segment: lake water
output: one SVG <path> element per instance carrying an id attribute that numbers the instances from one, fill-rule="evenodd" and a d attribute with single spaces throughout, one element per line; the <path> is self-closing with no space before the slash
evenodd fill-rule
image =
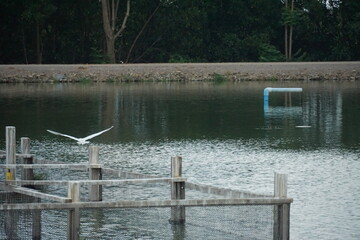
<path id="1" fill-rule="evenodd" d="M 168 176 L 171 156 L 182 155 L 184 175 L 189 181 L 263 193 L 273 193 L 273 176 L 275 171 L 289 174 L 288 195 L 294 199 L 291 209 L 291 239 L 360 239 L 360 82 L 277 82 L 203 83 L 184 83 L 94 84 L 0 84 L 0 150 L 5 148 L 5 126 L 16 126 L 17 140 L 24 135 L 32 139 L 32 151 L 40 158 L 73 162 L 81 162 L 87 160 L 87 149 L 71 140 L 48 133 L 47 129 L 82 137 L 114 125 L 112 130 L 94 139 L 92 143 L 100 146 L 100 160 L 107 167 L 119 168 L 128 171 Z M 302 87 L 303 93 L 292 93 L 290 105 L 285 103 L 285 93 L 270 93 L 269 111 L 264 111 L 263 94 L 264 87 Z"/>

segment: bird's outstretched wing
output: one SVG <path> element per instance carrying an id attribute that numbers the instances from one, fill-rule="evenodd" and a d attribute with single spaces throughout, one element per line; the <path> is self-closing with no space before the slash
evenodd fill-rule
<path id="1" fill-rule="evenodd" d="M 102 134 L 103 133 L 107 131 L 108 131 L 114 127 L 112 125 L 111 127 L 100 132 L 96 133 L 95 133 L 84 138 L 83 137 L 83 141 L 84 139 L 85 141 L 95 137 Z"/>
<path id="2" fill-rule="evenodd" d="M 46 130 L 49 132 L 53 134 L 62 136 L 70 138 L 74 140 L 79 141 L 79 138 L 78 138 L 68 135 L 56 132 L 51 130 Z"/>

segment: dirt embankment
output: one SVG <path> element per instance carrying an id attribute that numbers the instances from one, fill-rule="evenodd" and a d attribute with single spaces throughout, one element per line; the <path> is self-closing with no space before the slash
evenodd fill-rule
<path id="1" fill-rule="evenodd" d="M 292 63 L 209 63 L 175 64 L 125 64 L 77 65 L 0 65 L 0 82 L 72 82 L 83 81 L 106 82 L 164 81 L 182 81 L 223 80 L 236 81 L 265 80 L 277 81 L 278 80 L 303 80 L 307 81 L 316 80 L 349 80 L 351 81 L 360 80 L 360 62 L 296 62 Z"/>

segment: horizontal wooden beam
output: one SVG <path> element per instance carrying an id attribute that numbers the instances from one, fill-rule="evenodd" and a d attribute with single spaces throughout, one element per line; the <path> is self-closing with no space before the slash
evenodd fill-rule
<path id="1" fill-rule="evenodd" d="M 47 200 L 54 201 L 61 203 L 68 203 L 72 201 L 71 198 L 62 197 L 54 195 L 43 193 L 40 192 L 36 190 L 22 187 L 16 187 L 13 189 L 13 193 L 14 192 L 22 194 L 29 196 L 35 197 Z"/>
<path id="2" fill-rule="evenodd" d="M 85 208 L 131 208 L 154 207 L 166 207 L 185 206 L 189 207 L 204 206 L 227 206 L 250 205 L 276 205 L 289 204 L 293 202 L 293 199 L 289 198 L 279 199 L 281 198 L 274 198 L 270 199 L 264 198 L 256 198 L 240 199 L 212 199 L 190 200 L 166 200 L 138 201 L 124 201 L 102 202 L 87 202 L 65 203 L 49 203 L 5 204 L 0 204 L 0 210 L 31 210 L 35 209 L 37 210 L 62 209 Z"/>
<path id="3" fill-rule="evenodd" d="M 86 163 L 82 164 L 0 164 L 0 168 L 8 168 L 6 169 L 17 168 L 31 169 L 40 168 L 67 168 L 65 169 L 72 168 L 82 168 L 86 169 L 90 167 L 93 168 L 100 168 L 103 166 L 100 164 L 92 164 L 90 165 Z"/>
<path id="4" fill-rule="evenodd" d="M 186 189 L 198 191 L 200 192 L 209 194 L 218 195 L 230 198 L 238 198 L 255 197 L 255 198 L 259 197 L 263 197 L 267 198 L 269 197 L 273 197 L 273 195 L 269 194 L 264 194 L 254 193 L 247 191 L 236 190 L 230 189 L 211 186 L 207 185 L 188 182 L 186 182 Z M 153 176 L 145 174 L 136 173 L 128 172 L 124 172 L 120 170 L 107 168 L 103 168 L 103 173 L 111 174 L 112 175 L 117 177 L 126 178 L 138 179 L 145 178 L 156 178 L 156 176 Z"/>
<path id="5" fill-rule="evenodd" d="M 122 171 L 117 169 L 103 168 L 102 169 L 103 174 L 109 174 L 113 176 L 123 178 L 130 179 L 134 179 L 151 178 L 158 178 L 158 176 L 154 176 L 146 174 L 130 172 Z"/>
<path id="6" fill-rule="evenodd" d="M 195 190 L 204 193 L 210 194 L 223 196 L 229 198 L 250 198 L 248 197 L 255 198 L 260 198 L 262 197 L 266 198 L 273 197 L 273 195 L 261 194 L 254 193 L 246 191 L 235 190 L 231 189 L 217 187 L 201 184 L 186 182 L 186 189 Z"/>
<path id="7" fill-rule="evenodd" d="M 147 183 L 164 182 L 185 182 L 187 178 L 150 178 L 148 179 L 125 179 L 103 180 L 76 180 L 81 184 L 87 184 L 108 185 L 114 185 L 123 184 L 138 183 L 143 184 Z M 12 181 L 7 181 L 7 183 L 12 184 L 36 185 L 65 185 L 67 186 L 69 182 L 73 182 L 74 181 L 64 180 L 14 180 Z"/>
<path id="8" fill-rule="evenodd" d="M 62 203 L 68 203 L 72 201 L 70 198 L 62 197 L 55 195 L 48 194 L 37 191 L 38 190 L 23 187 L 19 187 L 14 185 L 4 184 L 0 184 L 0 190 L 5 191 L 0 193 L 5 194 L 10 194 L 15 192 L 16 193 L 23 194 L 29 196 L 31 196 L 43 199 L 48 200 L 54 201 Z"/>

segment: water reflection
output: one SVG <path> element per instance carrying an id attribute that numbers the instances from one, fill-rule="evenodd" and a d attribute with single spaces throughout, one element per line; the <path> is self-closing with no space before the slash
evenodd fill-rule
<path id="1" fill-rule="evenodd" d="M 360 83 L 355 82 L 339 83 L 300 83 L 272 82 L 273 87 L 303 87 L 302 97 L 293 96 L 292 107 L 285 106 L 283 95 L 272 94 L 268 113 L 264 115 L 263 102 L 263 90 L 269 83 L 244 82 L 215 85 L 211 83 L 178 83 L 89 85 L 65 84 L 2 85 L 0 89 L 0 148 L 5 148 L 5 125 L 17 126 L 17 138 L 28 135 L 32 140 L 32 150 L 40 158 L 73 162 L 83 162 L 87 160 L 87 146 L 77 146 L 73 141 L 47 134 L 46 129 L 53 129 L 76 136 L 85 136 L 114 125 L 114 129 L 91 141 L 100 146 L 100 161 L 108 167 L 161 176 L 168 176 L 170 156 L 181 155 L 184 160 L 184 175 L 191 181 L 264 193 L 273 192 L 273 171 L 289 173 L 289 195 L 295 199 L 291 214 L 291 234 L 293 239 L 357 239 L 360 235 L 358 228 L 360 216 L 360 173 Z M 312 128 L 295 128 L 306 124 Z"/>
<path id="2" fill-rule="evenodd" d="M 292 87 L 301 86 L 305 90 L 299 95 L 293 94 L 292 107 L 284 106 L 284 96 L 280 94 L 272 94 L 268 111 L 262 112 L 262 91 L 270 83 L 247 83 L 215 85 L 211 83 L 195 83 L 189 84 L 171 83 L 156 83 L 158 84 L 83 85 L 51 84 L 43 85 L 3 85 L 0 91 L 0 110 L 2 114 L 0 125 L 3 130 L 6 125 L 13 125 L 17 127 L 18 134 L 38 139 L 52 139 L 44 130 L 55 129 L 60 132 L 65 132 L 75 136 L 83 136 L 114 125 L 115 129 L 93 141 L 98 142 L 149 141 L 163 141 L 167 139 L 231 139 L 243 138 L 248 139 L 257 138 L 280 137 L 278 133 L 254 131 L 260 129 L 283 129 L 282 137 L 303 139 L 298 146 L 324 146 L 335 145 L 358 146 L 360 129 L 352 127 L 358 125 L 359 115 L 359 83 L 334 84 L 308 83 L 291 83 Z M 294 131 L 294 126 L 309 125 L 313 128 L 304 134 Z M 275 83 L 278 88 L 290 83 Z M 5 138 L 1 134 L 0 139 Z"/>

